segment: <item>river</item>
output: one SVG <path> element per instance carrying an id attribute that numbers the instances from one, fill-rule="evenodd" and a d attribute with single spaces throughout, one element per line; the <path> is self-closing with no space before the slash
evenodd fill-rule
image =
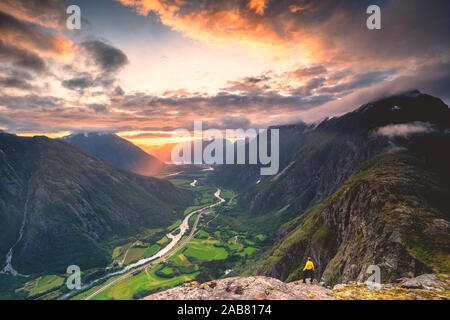
<path id="1" fill-rule="evenodd" d="M 133 269 L 146 264 L 158 258 L 160 258 L 169 252 L 181 239 L 185 233 L 189 228 L 189 220 L 193 215 L 197 213 L 216 206 L 226 201 L 220 196 L 221 192 L 221 189 L 217 189 L 216 193 L 213 195 L 220 200 L 210 205 L 196 210 L 188 214 L 184 219 L 180 226 L 171 232 L 166 235 L 171 241 L 168 245 L 159 251 L 154 255 L 150 257 L 142 259 L 134 263 L 127 266 L 120 270 L 113 272 L 107 274 L 82 286 L 79 290 L 73 290 L 58 298 L 58 300 L 64 300 L 69 298 L 74 295 L 87 289 L 91 287 L 97 283 L 108 278 L 126 273 Z M 176 230 L 181 230 L 176 235 L 172 235 Z"/>

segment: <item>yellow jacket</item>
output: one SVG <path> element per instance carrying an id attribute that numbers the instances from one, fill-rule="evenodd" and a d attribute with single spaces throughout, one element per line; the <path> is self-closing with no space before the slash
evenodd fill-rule
<path id="1" fill-rule="evenodd" d="M 308 270 L 314 270 L 314 265 L 312 261 L 307 261 L 307 262 L 303 270 L 303 271 Z"/>

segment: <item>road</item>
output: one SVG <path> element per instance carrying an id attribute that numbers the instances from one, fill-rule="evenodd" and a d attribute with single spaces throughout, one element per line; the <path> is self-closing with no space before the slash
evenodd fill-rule
<path id="1" fill-rule="evenodd" d="M 195 234 L 199 220 L 202 214 L 209 209 L 221 204 L 226 201 L 220 195 L 222 190 L 219 188 L 214 195 L 219 201 L 208 206 L 194 211 L 188 215 L 183 223 L 187 222 L 187 227 L 184 231 L 188 228 L 188 221 L 190 217 L 194 214 L 199 213 L 195 221 L 191 231 L 188 237 L 178 245 L 175 244 L 174 246 L 159 258 L 141 266 L 137 268 L 131 270 L 117 278 L 111 281 L 104 284 L 99 288 L 84 298 L 84 300 L 89 300 L 105 290 L 116 283 L 127 278 L 137 271 L 144 270 L 153 265 L 155 265 L 166 260 L 190 242 Z M 180 232 L 181 236 L 179 238 L 178 242 L 181 240 L 184 233 L 182 228 Z"/>

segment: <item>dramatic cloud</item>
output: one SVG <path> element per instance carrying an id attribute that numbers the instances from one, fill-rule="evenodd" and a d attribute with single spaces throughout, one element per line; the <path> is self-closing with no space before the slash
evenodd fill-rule
<path id="1" fill-rule="evenodd" d="M 52 28 L 59 28 L 65 24 L 66 15 L 65 14 L 66 8 L 61 0 L 6 0 L 0 2 L 0 10 L 16 17 L 21 20 L 41 25 L 42 26 Z"/>
<path id="2" fill-rule="evenodd" d="M 146 15 L 150 12 L 157 12 L 162 22 L 189 37 L 217 45 L 244 45 L 259 52 L 264 49 L 263 55 L 269 53 L 273 58 L 290 57 L 295 53 L 299 57 L 318 62 L 351 64 L 357 61 L 370 65 L 389 62 L 394 63 L 400 62 L 406 55 L 411 59 L 423 55 L 425 50 L 429 53 L 448 50 L 447 32 L 450 23 L 447 14 L 450 4 L 446 1 L 435 1 L 432 6 L 427 1 L 413 0 L 379 1 L 383 11 L 383 26 L 390 32 L 372 32 L 365 27 L 367 2 L 358 1 L 302 0 L 260 1 L 233 0 L 223 1 L 133 0 L 117 0 L 123 4 L 134 7 L 138 14 Z"/>
<path id="3" fill-rule="evenodd" d="M 6 44 L 0 39 L 0 62 L 8 62 L 17 67 L 31 70 L 37 72 L 41 72 L 45 70 L 46 65 L 44 60 L 36 54 L 30 51 L 25 50 L 10 46 Z"/>
<path id="4" fill-rule="evenodd" d="M 339 115 L 352 110 L 364 103 L 404 91 L 418 89 L 450 102 L 450 43 L 448 39 L 450 2 L 442 0 L 430 2 L 418 0 L 375 0 L 370 2 L 357 0 L 196 0 L 129 0 L 103 1 L 102 6 L 86 1 L 74 1 L 92 20 L 92 26 L 84 24 L 82 30 L 65 30 L 66 2 L 55 0 L 6 0 L 0 2 L 0 125 L 14 132 L 88 131 L 87 128 L 111 131 L 129 131 L 129 136 L 144 141 L 168 136 L 176 128 L 190 128 L 194 120 L 202 120 L 207 128 L 239 128 L 258 127 L 303 121 L 314 122 L 332 115 Z M 382 30 L 368 30 L 366 24 L 368 4 L 378 4 L 382 11 Z M 107 10 L 110 20 L 103 18 Z"/>
<path id="5" fill-rule="evenodd" d="M 13 77 L 6 77 L 4 78 L 0 77 L 0 87 L 13 88 L 17 88 L 22 89 L 29 90 L 33 88 L 33 86 L 26 81 L 21 78 Z"/>
<path id="6" fill-rule="evenodd" d="M 92 87 L 96 86 L 94 80 L 89 73 L 84 73 L 84 74 L 74 78 L 67 80 L 62 81 L 62 86 L 69 89 L 74 90 L 83 90 Z"/>
<path id="7" fill-rule="evenodd" d="M 93 63 L 99 67 L 103 71 L 109 73 L 116 72 L 128 63 L 127 57 L 121 50 L 101 41 L 97 40 L 82 43 L 81 45 L 92 59 Z"/>
<path id="8" fill-rule="evenodd" d="M 67 55 L 71 52 L 73 45 L 64 35 L 49 32 L 33 24 L 23 22 L 12 16 L 1 11 L 0 12 L 0 40 L 13 45 L 24 50 L 32 50 L 44 56 L 53 57 L 61 57 Z"/>

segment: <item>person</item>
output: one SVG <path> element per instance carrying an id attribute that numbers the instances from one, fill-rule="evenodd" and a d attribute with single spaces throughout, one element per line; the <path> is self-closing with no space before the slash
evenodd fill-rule
<path id="1" fill-rule="evenodd" d="M 303 269 L 303 283 L 306 283 L 306 278 L 309 277 L 312 285 L 312 283 L 314 278 L 314 265 L 310 257 L 308 257 L 308 261 L 307 261 L 305 266 Z"/>

